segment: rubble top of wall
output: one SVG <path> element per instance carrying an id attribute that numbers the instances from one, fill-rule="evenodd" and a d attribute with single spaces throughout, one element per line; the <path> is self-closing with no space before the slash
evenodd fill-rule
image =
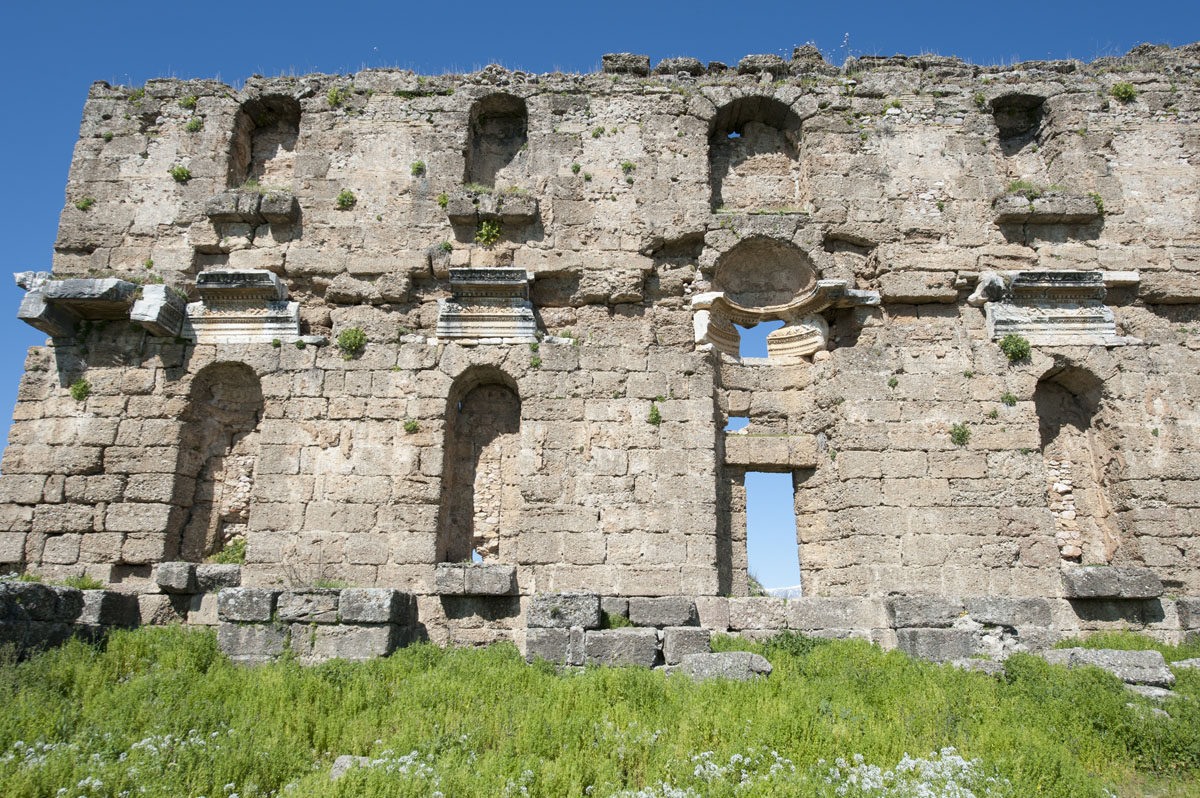
<path id="1" fill-rule="evenodd" d="M 1104 56 L 1087 63 L 1076 59 L 1022 61 L 1014 64 L 981 65 L 969 63 L 958 57 L 932 54 L 848 57 L 840 67 L 829 64 L 814 46 L 795 47 L 791 61 L 774 54 L 748 55 L 732 66 L 718 61 L 702 62 L 693 58 L 666 58 L 651 67 L 649 56 L 622 53 L 605 55 L 599 73 L 537 73 L 491 64 L 474 73 L 427 75 L 396 68 L 374 68 L 346 74 L 311 73 L 301 76 L 266 77 L 256 74 L 247 79 L 241 93 L 288 94 L 300 99 L 325 93 L 329 87 L 345 87 L 351 96 L 385 92 L 410 99 L 451 96 L 457 88 L 476 86 L 519 88 L 543 85 L 568 92 L 602 93 L 608 91 L 628 93 L 631 81 L 652 92 L 671 85 L 753 85 L 768 79 L 778 83 L 795 79 L 809 85 L 826 82 L 836 86 L 867 73 L 896 72 L 949 83 L 969 81 L 1010 83 L 1037 80 L 1064 81 L 1074 77 L 1093 77 L 1110 74 L 1135 82 L 1153 73 L 1190 78 L 1200 74 L 1200 42 L 1178 46 L 1141 44 L 1122 56 Z M 91 99 L 127 98 L 131 93 L 155 101 L 194 94 L 234 96 L 235 87 L 215 79 L 154 78 L 138 89 L 97 80 L 88 94 Z"/>

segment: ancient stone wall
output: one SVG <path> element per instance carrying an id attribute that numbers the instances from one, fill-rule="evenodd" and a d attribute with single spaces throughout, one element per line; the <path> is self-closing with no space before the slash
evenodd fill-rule
<path id="1" fill-rule="evenodd" d="M 640 58 L 610 58 L 602 75 L 535 75 L 490 67 L 476 74 L 432 77 L 397 71 L 249 80 L 240 91 L 214 81 L 154 80 L 138 91 L 95 83 L 86 104 L 50 274 L 26 274 L 21 316 L 53 337 L 30 352 L 0 477 L 0 564 L 9 569 L 94 577 L 132 590 L 151 583 L 154 563 L 200 559 L 244 540 L 246 585 L 303 586 L 333 580 L 415 593 L 423 624 L 472 643 L 518 628 L 523 595 L 577 589 L 605 596 L 742 595 L 747 591 L 744 472 L 790 472 L 806 597 L 997 596 L 1063 598 L 1063 568 L 1107 564 L 1151 567 L 1169 594 L 1200 594 L 1200 416 L 1200 284 L 1198 47 L 1140 48 L 1122 59 L 981 67 L 939 57 L 857 58 L 839 71 L 801 51 L 791 62 L 751 56 L 734 69 L 671 61 L 652 75 Z M 766 359 L 743 357 L 739 329 L 774 321 Z M 437 569 L 473 559 L 512 567 L 513 589 L 496 572 Z M 998 344 L 1009 333 L 1031 342 L 1030 355 L 1010 361 Z M 739 433 L 721 432 L 731 415 L 750 419 Z M 355 329 L 366 335 L 362 348 L 336 342 Z"/>

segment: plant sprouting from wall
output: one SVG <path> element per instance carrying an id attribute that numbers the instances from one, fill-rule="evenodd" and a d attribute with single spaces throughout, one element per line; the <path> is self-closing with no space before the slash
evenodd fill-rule
<path id="1" fill-rule="evenodd" d="M 169 173 L 176 182 L 185 183 L 189 181 L 192 177 L 190 170 L 184 166 L 176 166 L 169 171 Z"/>
<path id="2" fill-rule="evenodd" d="M 359 357 L 363 352 L 367 343 L 366 333 L 360 327 L 352 327 L 344 330 L 338 335 L 337 344 L 342 353 L 343 359 L 348 360 Z"/>
<path id="3" fill-rule="evenodd" d="M 410 171 L 411 175 L 415 177 L 420 177 L 426 175 L 426 163 L 422 160 L 417 160 L 411 164 Z"/>
<path id="4" fill-rule="evenodd" d="M 348 210 L 354 207 L 357 203 L 357 198 L 355 194 L 348 189 L 344 189 L 336 196 L 335 204 L 338 210 Z"/>
<path id="5" fill-rule="evenodd" d="M 497 243 L 500 239 L 502 234 L 502 230 L 499 223 L 491 221 L 483 221 L 477 229 L 474 241 L 484 247 L 490 247 Z"/>
<path id="6" fill-rule="evenodd" d="M 81 378 L 71 384 L 69 390 L 72 398 L 79 402 L 85 401 L 91 393 L 91 386 L 87 379 Z"/>
<path id="7" fill-rule="evenodd" d="M 662 419 L 660 411 L 657 402 L 652 402 L 651 405 L 647 420 L 648 423 L 655 426 L 660 426 Z"/>
<path id="8" fill-rule="evenodd" d="M 971 435 L 970 428 L 964 423 L 960 422 L 952 425 L 950 435 L 952 442 L 958 446 L 966 446 L 970 439 Z"/>
<path id="9" fill-rule="evenodd" d="M 1023 336 L 1013 333 L 1009 333 L 1000 341 L 999 346 L 1009 362 L 1014 363 L 1020 362 L 1028 359 L 1031 355 L 1031 349 L 1030 342 Z"/>

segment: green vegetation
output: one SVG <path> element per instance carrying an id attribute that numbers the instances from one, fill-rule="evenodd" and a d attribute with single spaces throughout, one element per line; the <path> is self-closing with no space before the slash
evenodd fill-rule
<path id="1" fill-rule="evenodd" d="M 190 95 L 182 98 L 179 102 L 180 106 L 186 109 L 192 110 L 196 108 L 198 99 L 197 95 Z"/>
<path id="2" fill-rule="evenodd" d="M 1004 193 L 1011 195 L 1020 195 L 1031 201 L 1042 196 L 1045 192 L 1042 188 L 1029 181 L 1023 180 L 1016 180 L 1011 183 Z"/>
<path id="3" fill-rule="evenodd" d="M 439 248 L 441 252 L 445 253 L 449 253 L 453 251 L 453 246 L 452 242 L 448 241 L 444 241 L 439 244 Z"/>
<path id="4" fill-rule="evenodd" d="M 1088 195 L 1093 201 L 1099 214 L 1103 216 L 1105 211 L 1103 199 L 1100 194 L 1093 192 L 1089 192 Z"/>
<path id="5" fill-rule="evenodd" d="M 403 428 L 406 433 L 412 434 L 418 432 L 420 428 L 418 420 L 409 418 L 403 422 Z"/>
<path id="6" fill-rule="evenodd" d="M 443 192 L 438 195 L 436 199 L 437 204 L 444 210 L 447 208 L 449 200 L 449 195 Z"/>
<path id="7" fill-rule="evenodd" d="M 647 420 L 648 423 L 655 426 L 659 426 L 662 420 L 659 408 L 656 402 L 652 402 L 651 405 Z"/>
<path id="8" fill-rule="evenodd" d="M 595 139 L 597 139 L 604 135 L 605 130 L 604 126 L 598 126 L 593 128 L 591 132 L 591 136 Z"/>
<path id="9" fill-rule="evenodd" d="M 982 92 L 976 92 L 973 96 L 973 101 L 976 107 L 981 108 L 985 107 L 986 99 Z"/>
<path id="10" fill-rule="evenodd" d="M 299 350 L 304 350 L 306 347 L 306 342 L 302 339 L 297 339 L 294 344 L 295 348 Z"/>
<path id="11" fill-rule="evenodd" d="M 350 360 L 359 357 L 363 352 L 368 341 L 366 334 L 360 327 L 351 327 L 341 331 L 337 338 L 337 344 L 342 353 L 343 359 Z"/>
<path id="12" fill-rule="evenodd" d="M 633 162 L 629 161 L 625 161 L 621 163 L 621 169 L 624 174 L 628 175 L 636 170 L 636 166 Z"/>
<path id="13" fill-rule="evenodd" d="M 581 170 L 581 165 L 577 163 L 573 163 L 571 166 L 571 170 L 573 174 L 579 174 Z"/>
<path id="14" fill-rule="evenodd" d="M 190 180 L 192 176 L 189 169 L 183 166 L 176 166 L 169 171 L 169 173 L 174 180 L 180 183 L 185 183 Z"/>
<path id="15" fill-rule="evenodd" d="M 354 207 L 357 203 L 357 198 L 355 194 L 348 189 L 343 189 L 336 197 L 335 203 L 337 210 L 348 210 Z"/>
<path id="16" fill-rule="evenodd" d="M 90 394 L 91 390 L 91 386 L 87 379 L 81 378 L 70 385 L 69 390 L 72 398 L 79 402 L 85 401 Z"/>
<path id="17" fill-rule="evenodd" d="M 323 578 L 315 579 L 311 587 L 317 588 L 332 589 L 342 589 L 351 587 L 350 583 L 345 580 L 332 578 Z"/>
<path id="18" fill-rule="evenodd" d="M 194 117 L 188 121 L 184 128 L 186 132 L 193 133 L 201 131 L 205 125 L 202 117 Z"/>
<path id="19" fill-rule="evenodd" d="M 893 389 L 898 386 L 898 379 L 894 376 L 889 379 L 887 383 L 888 387 Z"/>
<path id="20" fill-rule="evenodd" d="M 512 646 L 445 649 L 422 643 L 366 663 L 333 662 L 308 669 L 289 661 L 254 668 L 236 667 L 219 653 L 213 633 L 176 626 L 113 632 L 102 647 L 75 641 L 22 663 L 0 662 L 0 778 L 6 796 L 107 795 L 269 796 L 487 796 L 663 796 L 880 796 L 848 783 L 858 764 L 892 770 L 905 756 L 946 765 L 958 750 L 960 785 L 979 797 L 1099 798 L 1103 796 L 1194 795 L 1200 776 L 1200 671 L 1181 671 L 1174 690 L 1182 696 L 1162 704 L 1172 717 L 1155 716 L 1113 676 L 1094 668 L 1067 670 L 1026 654 L 1013 655 L 1001 680 L 884 652 L 862 640 L 819 640 L 792 633 L 760 643 L 717 637 L 716 649 L 751 649 L 768 657 L 776 669 L 769 679 L 752 683 L 704 682 L 640 669 L 596 668 L 561 675 L 548 665 L 526 666 Z M 341 754 L 370 756 L 378 766 L 353 770 L 333 783 L 330 765 Z M 938 783 L 890 795 L 968 795 Z M 1169 660 L 1196 655 L 1172 649 Z"/>
<path id="21" fill-rule="evenodd" d="M 420 177 L 426 175 L 426 163 L 422 160 L 417 160 L 411 164 L 410 171 L 411 175 L 415 177 Z"/>
<path id="22" fill-rule="evenodd" d="M 475 242 L 484 247 L 491 247 L 500 240 L 502 234 L 502 230 L 499 223 L 491 221 L 484 221 L 478 226 L 475 237 Z"/>
<path id="23" fill-rule="evenodd" d="M 632 627 L 633 623 L 626 616 L 620 615 L 614 615 L 602 610 L 601 617 L 601 627 L 607 629 L 615 629 Z"/>
<path id="24" fill-rule="evenodd" d="M 539 369 L 542 364 L 542 358 L 539 356 L 532 356 L 530 359 L 530 367 L 534 369 Z"/>
<path id="25" fill-rule="evenodd" d="M 1015 406 L 1018 400 L 1014 394 L 1006 391 L 1002 394 L 1001 399 L 1003 404 L 1010 407 Z"/>
<path id="26" fill-rule="evenodd" d="M 245 564 L 246 542 L 244 538 L 235 538 L 229 542 L 221 549 L 214 554 L 207 558 L 207 562 L 219 564 Z"/>
<path id="27" fill-rule="evenodd" d="M 965 446 L 969 442 L 971 435 L 969 427 L 964 423 L 959 422 L 952 425 L 950 435 L 952 442 L 958 446 Z"/>
<path id="28" fill-rule="evenodd" d="M 279 349 L 282 345 L 281 339 L 277 338 L 274 338 L 271 343 L 272 347 Z"/>
<path id="29" fill-rule="evenodd" d="M 1132 83 L 1126 82 L 1115 82 L 1109 92 L 1112 97 L 1123 103 L 1129 103 L 1135 100 L 1138 93 L 1136 88 Z"/>
<path id="30" fill-rule="evenodd" d="M 105 132 L 102 137 L 105 142 L 111 142 L 115 135 L 111 132 Z"/>
<path id="31" fill-rule="evenodd" d="M 86 212 L 95 204 L 96 200 L 92 197 L 88 196 L 81 199 L 73 203 L 76 209 L 82 212 Z"/>
<path id="32" fill-rule="evenodd" d="M 1011 333 L 1004 336 L 999 345 L 1000 348 L 1010 363 L 1020 362 L 1028 359 L 1031 355 L 1031 347 L 1029 341 L 1022 336 L 1014 333 Z"/>
<path id="33" fill-rule="evenodd" d="M 63 586 L 75 588 L 81 590 L 94 590 L 107 588 L 106 584 L 91 576 L 84 574 L 85 575 L 72 576 L 64 578 L 60 582 Z"/>
<path id="34" fill-rule="evenodd" d="M 343 87 L 331 87 L 327 93 L 326 97 L 328 105 L 332 108 L 338 107 L 351 98 L 352 92 L 349 88 Z"/>

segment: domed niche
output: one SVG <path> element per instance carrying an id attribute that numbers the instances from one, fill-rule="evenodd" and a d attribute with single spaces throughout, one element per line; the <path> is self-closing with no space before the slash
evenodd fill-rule
<path id="1" fill-rule="evenodd" d="M 723 292 L 727 301 L 745 310 L 767 311 L 785 306 L 816 288 L 817 272 L 805 253 L 789 243 L 769 238 L 756 238 L 743 241 L 718 260 L 713 281 L 714 290 Z"/>

